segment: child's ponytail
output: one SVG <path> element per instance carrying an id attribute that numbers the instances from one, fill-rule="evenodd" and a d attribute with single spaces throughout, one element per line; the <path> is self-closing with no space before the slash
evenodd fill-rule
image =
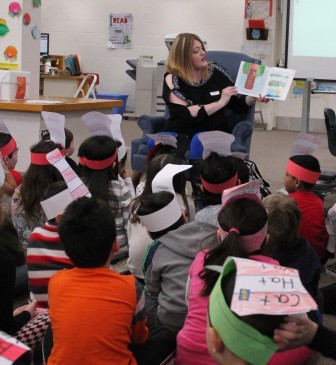
<path id="1" fill-rule="evenodd" d="M 217 279 L 219 274 L 206 268 L 210 265 L 223 265 L 228 256 L 232 256 L 244 258 L 248 258 L 250 254 L 257 253 L 265 239 L 267 227 L 267 214 L 265 209 L 262 204 L 247 198 L 241 198 L 233 201 L 227 205 L 219 212 L 218 216 L 220 243 L 208 251 L 204 259 L 204 268 L 199 275 L 204 281 L 204 287 L 202 293 L 205 296 L 210 294 Z"/>
<path id="2" fill-rule="evenodd" d="M 204 262 L 204 269 L 200 272 L 200 277 L 205 283 L 202 293 L 203 296 L 211 295 L 210 294 L 218 278 L 219 274 L 218 272 L 212 270 L 208 270 L 205 266 L 214 265 L 222 265 L 225 261 L 228 256 L 233 256 L 237 257 L 248 258 L 240 238 L 238 234 L 232 231 L 217 245 L 205 255 Z"/>

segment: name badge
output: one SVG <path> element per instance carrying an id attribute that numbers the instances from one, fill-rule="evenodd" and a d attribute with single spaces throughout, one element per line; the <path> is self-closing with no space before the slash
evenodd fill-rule
<path id="1" fill-rule="evenodd" d="M 209 93 L 211 94 L 209 95 L 214 96 L 218 95 L 221 93 L 218 91 L 213 91 Z"/>

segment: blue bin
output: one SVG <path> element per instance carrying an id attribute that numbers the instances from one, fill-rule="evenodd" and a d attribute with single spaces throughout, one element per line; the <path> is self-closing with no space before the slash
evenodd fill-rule
<path id="1" fill-rule="evenodd" d="M 119 114 L 123 115 L 126 109 L 126 105 L 128 97 L 128 94 L 122 94 L 108 93 L 102 92 L 96 94 L 96 98 L 99 99 L 121 100 L 123 101 L 123 105 L 119 107 L 116 107 L 112 108 L 112 114 Z"/>

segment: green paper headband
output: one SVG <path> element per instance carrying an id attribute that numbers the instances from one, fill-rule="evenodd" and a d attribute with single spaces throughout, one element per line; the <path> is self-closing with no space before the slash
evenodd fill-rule
<path id="1" fill-rule="evenodd" d="M 218 279 L 214 288 L 211 293 L 209 303 L 209 316 L 212 328 L 215 328 L 226 347 L 230 349 L 234 354 L 253 365 L 262 365 L 266 364 L 276 351 L 277 347 L 272 339 L 262 334 L 258 331 L 238 318 L 230 309 L 226 302 L 222 292 L 221 283 L 223 278 L 236 269 L 235 262 L 231 256 L 225 261 L 222 273 Z"/>

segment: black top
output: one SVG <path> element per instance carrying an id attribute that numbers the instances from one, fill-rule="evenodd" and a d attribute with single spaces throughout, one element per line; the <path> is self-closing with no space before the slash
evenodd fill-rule
<path id="1" fill-rule="evenodd" d="M 172 74 L 173 89 L 171 91 L 164 78 L 163 91 L 162 96 L 169 110 L 170 118 L 166 130 L 183 134 L 191 138 L 194 134 L 204 131 L 211 131 L 218 130 L 230 133 L 234 125 L 234 121 L 232 115 L 232 111 L 240 113 L 246 113 L 249 107 L 246 103 L 245 96 L 238 95 L 232 97 L 227 105 L 210 116 L 208 116 L 204 108 L 201 108 L 196 117 L 192 117 L 187 106 L 176 104 L 169 102 L 170 91 L 178 97 L 186 101 L 188 106 L 195 105 L 204 105 L 220 100 L 222 89 L 234 85 L 226 69 L 216 64 L 209 65 L 209 73 L 207 78 L 197 85 L 192 84 Z"/>
<path id="2" fill-rule="evenodd" d="M 317 332 L 311 343 L 307 346 L 314 350 L 320 352 L 323 356 L 328 357 L 335 359 L 336 359 L 336 332 L 328 329 L 328 328 L 322 325 L 319 325 L 318 328 Z"/>
<path id="3" fill-rule="evenodd" d="M 12 335 L 21 328 L 24 324 L 30 320 L 30 313 L 26 311 L 21 312 L 19 315 L 14 317 L 13 314 L 14 289 L 15 285 L 15 265 L 10 255 L 6 252 L 0 251 L 0 298 L 1 296 L 0 305 L 0 329 L 8 334 Z"/>
<path id="4" fill-rule="evenodd" d="M 13 317 L 13 308 L 15 284 L 16 266 L 24 264 L 25 260 L 23 248 L 18 239 L 18 236 L 15 229 L 10 221 L 5 221 L 0 227 L 0 330 L 1 330 L 11 335 L 21 328 L 30 318 L 30 314 L 28 311 L 24 311 L 17 316 Z"/>

